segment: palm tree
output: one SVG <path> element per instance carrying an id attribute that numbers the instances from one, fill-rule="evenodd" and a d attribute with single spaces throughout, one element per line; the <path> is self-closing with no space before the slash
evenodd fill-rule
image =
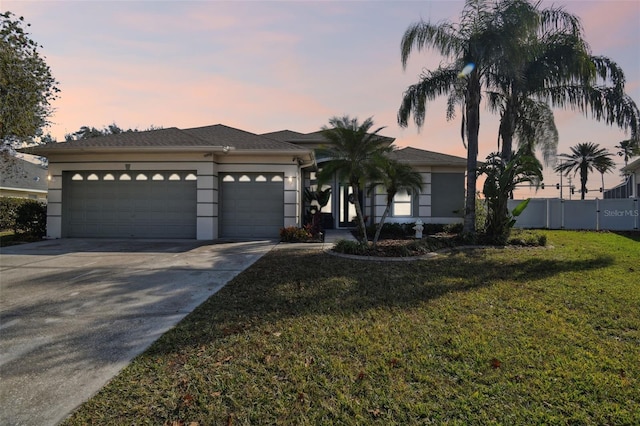
<path id="1" fill-rule="evenodd" d="M 373 241 L 374 248 L 378 241 L 383 226 L 392 206 L 394 198 L 398 192 L 406 191 L 410 194 L 421 191 L 423 187 L 423 182 L 422 175 L 409 165 L 384 157 L 378 161 L 378 167 L 375 171 L 375 176 L 371 176 L 373 185 L 371 189 L 374 190 L 379 186 L 383 187 L 386 193 L 386 202 L 385 209 L 379 223 L 377 224 L 375 235 Z"/>
<path id="2" fill-rule="evenodd" d="M 624 140 L 614 147 L 618 149 L 618 156 L 624 156 L 624 160 L 625 168 L 628 164 L 628 160 L 635 156 L 640 155 L 640 144 L 636 143 L 633 139 L 627 139 L 629 140 Z"/>
<path id="3" fill-rule="evenodd" d="M 514 217 L 520 214 L 528 204 L 528 200 L 523 201 L 510 215 L 508 209 L 508 200 L 518 184 L 528 182 L 538 185 L 543 180 L 541 163 L 524 147 L 514 154 L 510 160 L 506 161 L 497 153 L 493 153 L 488 156 L 486 161 L 478 170 L 478 174 L 486 174 L 483 190 L 487 204 L 487 216 L 486 233 L 491 242 L 502 245 L 507 243 L 512 228 L 515 223 Z"/>
<path id="4" fill-rule="evenodd" d="M 581 184 L 581 199 L 584 200 L 587 190 L 586 186 L 589 172 L 596 170 L 603 174 L 613 169 L 616 165 L 611 158 L 612 155 L 605 149 L 596 144 L 589 142 L 584 143 L 580 143 L 570 148 L 572 153 L 559 155 L 564 161 L 554 168 L 556 172 L 563 173 L 568 177 L 572 171 L 574 176 L 579 172 Z"/>
<path id="5" fill-rule="evenodd" d="M 361 242 L 367 243 L 366 227 L 359 199 L 361 190 L 367 177 L 373 175 L 381 156 L 392 150 L 383 137 L 378 134 L 384 127 L 371 131 L 373 124 L 372 117 L 367 118 L 363 123 L 359 123 L 358 119 L 347 116 L 334 117 L 329 120 L 330 127 L 323 125 L 322 134 L 327 140 L 329 144 L 320 151 L 330 159 L 318 173 L 319 187 L 321 182 L 326 182 L 336 174 L 340 180 L 349 184 L 352 190 Z"/>
<path id="6" fill-rule="evenodd" d="M 475 233 L 475 201 L 481 90 L 489 85 L 489 77 L 499 73 L 497 68 L 506 52 L 517 52 L 518 40 L 537 27 L 537 14 L 534 6 L 523 0 L 507 0 L 497 3 L 491 3 L 486 0 L 466 0 L 459 24 L 448 22 L 433 24 L 423 21 L 413 24 L 406 30 L 401 43 L 401 64 L 406 68 L 407 61 L 414 47 L 419 50 L 433 48 L 452 61 L 439 67 L 434 71 L 425 71 L 421 76 L 421 81 L 408 87 L 404 94 L 398 114 L 398 121 L 401 126 L 407 126 L 409 117 L 413 113 L 414 122 L 419 127 L 423 126 L 427 103 L 442 95 L 448 95 L 447 119 L 455 118 L 455 105 L 463 104 L 462 138 L 467 140 L 467 181 L 464 226 L 465 232 Z"/>
<path id="7" fill-rule="evenodd" d="M 633 139 L 637 138 L 640 124 L 640 113 L 634 101 L 624 93 L 625 75 L 616 63 L 605 57 L 592 56 L 582 36 L 582 29 L 578 18 L 560 9 L 551 8 L 538 11 L 538 28 L 527 37 L 520 40 L 517 50 L 503 55 L 498 74 L 489 76 L 492 89 L 489 93 L 489 106 L 501 114 L 499 137 L 502 143 L 501 155 L 507 161 L 512 154 L 514 134 L 517 138 L 520 146 L 531 145 L 530 152 L 537 146 L 542 147 L 544 160 L 548 164 L 555 155 L 558 138 L 550 105 L 560 107 L 570 107 L 585 113 L 589 111 L 594 118 L 631 130 Z"/>

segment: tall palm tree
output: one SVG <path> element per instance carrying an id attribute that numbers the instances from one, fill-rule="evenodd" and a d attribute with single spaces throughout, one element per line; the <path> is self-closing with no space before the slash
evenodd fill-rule
<path id="1" fill-rule="evenodd" d="M 481 93 L 483 87 L 488 87 L 490 75 L 497 73 L 496 67 L 501 63 L 500 58 L 507 52 L 517 51 L 517 41 L 537 26 L 536 8 L 524 0 L 505 0 L 495 3 L 484 0 L 467 0 L 458 23 L 445 22 L 434 24 L 422 21 L 413 24 L 406 30 L 401 43 L 401 64 L 406 68 L 407 61 L 414 48 L 418 50 L 433 48 L 452 62 L 441 65 L 434 71 L 424 71 L 419 82 L 408 87 L 404 94 L 398 114 L 398 121 L 401 126 L 407 126 L 409 117 L 413 113 L 414 122 L 419 127 L 423 126 L 427 103 L 442 95 L 448 95 L 447 119 L 455 118 L 455 106 L 462 103 L 462 138 L 467 140 L 467 177 L 464 228 L 465 232 L 475 232 L 475 199 Z"/>
<path id="2" fill-rule="evenodd" d="M 605 149 L 596 144 L 588 142 L 580 143 L 570 148 L 572 153 L 570 154 L 561 154 L 557 156 L 565 160 L 554 168 L 557 173 L 563 173 L 568 177 L 572 171 L 574 176 L 579 173 L 581 185 L 581 199 L 584 200 L 587 190 L 586 186 L 589 172 L 596 170 L 603 174 L 613 169 L 616 165 L 611 158 L 613 156 Z"/>
<path id="3" fill-rule="evenodd" d="M 374 176 L 371 176 L 373 191 L 380 185 L 386 193 L 386 200 L 385 209 L 379 223 L 377 224 L 375 235 L 373 239 L 373 246 L 375 247 L 378 241 L 383 226 L 390 211 L 394 198 L 398 192 L 406 191 L 410 194 L 421 191 L 423 187 L 423 182 L 422 175 L 414 169 L 409 164 L 401 163 L 395 160 L 384 157 L 379 160 L 377 169 Z"/>
<path id="4" fill-rule="evenodd" d="M 507 161 L 512 154 L 514 134 L 520 146 L 531 145 L 530 152 L 536 147 L 542 147 L 544 160 L 548 164 L 555 155 L 558 138 L 550 106 L 565 107 L 569 106 L 584 113 L 590 112 L 594 118 L 631 130 L 632 138 L 637 139 L 640 122 L 640 113 L 635 103 L 624 91 L 625 78 L 623 72 L 616 63 L 605 57 L 592 56 L 589 48 L 582 36 L 582 28 L 578 18 L 560 9 L 551 8 L 538 11 L 538 29 L 520 40 L 517 50 L 503 55 L 497 74 L 490 76 L 489 106 L 501 114 L 499 137 L 502 143 L 501 155 Z"/>
<path id="5" fill-rule="evenodd" d="M 347 116 L 334 117 L 329 120 L 329 126 L 323 126 L 322 134 L 327 140 L 329 144 L 321 150 L 330 160 L 323 166 L 318 175 L 319 182 L 328 182 L 336 173 L 340 180 L 349 184 L 352 190 L 361 242 L 367 242 L 366 227 L 359 199 L 366 179 L 374 174 L 381 157 L 392 149 L 381 135 L 377 134 L 385 127 L 378 128 L 372 131 L 373 123 L 372 117 L 367 118 L 364 122 L 359 123 L 358 119 Z"/>

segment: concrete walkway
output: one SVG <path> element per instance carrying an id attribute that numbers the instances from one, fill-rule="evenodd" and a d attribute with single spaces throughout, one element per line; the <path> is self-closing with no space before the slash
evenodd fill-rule
<path id="1" fill-rule="evenodd" d="M 62 239 L 2 248 L 0 256 L 0 425 L 55 425 L 65 418 L 71 411 L 98 391 L 101 387 L 154 341 L 238 274 L 276 246 L 276 241 L 221 243 L 186 241 L 151 241 Z"/>

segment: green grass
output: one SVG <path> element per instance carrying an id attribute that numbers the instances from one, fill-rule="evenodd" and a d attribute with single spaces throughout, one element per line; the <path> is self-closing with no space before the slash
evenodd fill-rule
<path id="1" fill-rule="evenodd" d="M 275 249 L 225 287 L 154 344 L 75 413 L 65 424 L 284 424 L 379 424 L 383 425 L 440 424 L 464 425 L 481 424 L 640 424 L 640 235 L 607 233 L 547 231 L 549 247 L 464 251 L 416 262 L 383 263 L 348 260 L 307 249 Z"/>

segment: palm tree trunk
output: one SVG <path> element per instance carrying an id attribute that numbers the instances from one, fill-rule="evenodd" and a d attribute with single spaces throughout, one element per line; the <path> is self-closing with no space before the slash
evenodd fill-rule
<path id="1" fill-rule="evenodd" d="M 366 230 L 366 224 L 365 224 L 361 206 L 359 200 L 359 184 L 351 184 L 354 197 L 354 204 L 356 209 L 356 213 L 358 222 L 358 226 L 360 230 L 360 234 L 362 239 L 361 242 L 366 244 L 368 240 Z"/>
<path id="2" fill-rule="evenodd" d="M 376 229 L 375 235 L 373 241 L 373 247 L 375 248 L 379 239 L 380 234 L 383 226 L 390 210 L 391 203 L 387 203 L 387 204 L 380 221 Z"/>
<path id="3" fill-rule="evenodd" d="M 478 138 L 480 122 L 480 98 L 481 100 L 479 74 L 476 68 L 470 76 L 469 81 L 468 96 L 465 102 L 467 126 L 467 138 L 468 142 L 467 157 L 467 184 L 463 233 L 475 234 L 475 216 L 476 186 L 477 178 L 476 171 L 477 167 L 478 145 Z"/>
<path id="4" fill-rule="evenodd" d="M 587 176 L 588 170 L 587 172 L 586 168 L 581 168 L 580 174 L 581 186 L 581 200 L 585 199 L 586 188 L 587 180 Z"/>

